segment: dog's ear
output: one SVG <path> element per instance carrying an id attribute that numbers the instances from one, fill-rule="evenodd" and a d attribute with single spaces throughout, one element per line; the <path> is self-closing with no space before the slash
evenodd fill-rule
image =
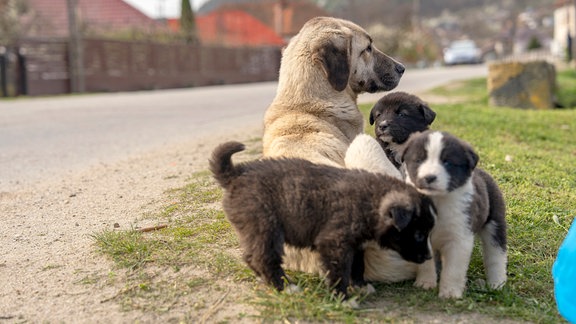
<path id="1" fill-rule="evenodd" d="M 434 120 L 435 120 L 436 114 L 427 104 L 420 104 L 419 106 L 419 110 L 422 114 L 424 116 L 425 122 L 429 125 L 431 125 Z"/>
<path id="2" fill-rule="evenodd" d="M 406 192 L 400 191 L 391 191 L 382 198 L 379 208 L 380 221 L 380 225 L 378 229 L 380 232 L 384 232 L 387 227 L 394 226 L 399 232 L 406 228 L 412 219 L 411 202 L 410 196 Z"/>
<path id="3" fill-rule="evenodd" d="M 410 151 L 411 145 L 415 140 L 418 136 L 421 133 L 415 133 L 411 135 L 405 143 L 404 148 L 401 152 L 401 161 L 405 161 L 405 157 L 406 157 L 408 151 Z"/>
<path id="4" fill-rule="evenodd" d="M 345 45 L 335 44 L 333 40 L 323 44 L 317 49 L 313 55 L 313 61 L 319 63 L 323 69 L 330 84 L 336 91 L 343 91 L 347 86 L 350 73 L 350 58 L 349 54 L 350 40 L 344 39 Z M 339 38 L 337 41 L 340 42 Z"/>
<path id="5" fill-rule="evenodd" d="M 469 165 L 471 170 L 475 168 L 476 167 L 479 160 L 479 156 L 478 155 L 471 146 L 467 143 L 465 143 L 466 155 L 467 160 L 468 158 Z"/>
<path id="6" fill-rule="evenodd" d="M 371 110 L 369 118 L 369 121 L 370 125 L 373 125 L 375 121 L 376 117 L 375 116 L 377 108 L 378 110 L 378 105 L 375 105 Z"/>
<path id="7" fill-rule="evenodd" d="M 411 221 L 412 219 L 412 212 L 403 207 L 397 206 L 395 206 L 390 209 L 390 215 L 393 221 L 393 224 L 399 232 L 405 229 Z"/>

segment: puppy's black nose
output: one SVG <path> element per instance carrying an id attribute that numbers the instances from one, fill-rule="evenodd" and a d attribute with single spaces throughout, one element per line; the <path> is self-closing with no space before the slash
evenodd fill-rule
<path id="1" fill-rule="evenodd" d="M 405 72 L 405 68 L 404 65 L 400 64 L 396 64 L 396 65 L 395 69 L 397 73 L 401 75 Z"/>
<path id="2" fill-rule="evenodd" d="M 424 178 L 424 182 L 425 180 L 426 184 L 430 184 L 436 181 L 437 177 L 434 175 L 429 175 L 425 177 Z"/>
<path id="3" fill-rule="evenodd" d="M 384 121 L 378 124 L 378 129 L 383 132 L 384 131 L 388 128 L 388 122 L 386 121 Z"/>

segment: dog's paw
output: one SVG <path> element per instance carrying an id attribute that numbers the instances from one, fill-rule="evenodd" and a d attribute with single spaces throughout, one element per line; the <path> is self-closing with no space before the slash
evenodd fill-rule
<path id="1" fill-rule="evenodd" d="M 434 281 L 428 280 L 417 280 L 414 282 L 414 286 L 419 288 L 426 289 L 426 290 L 433 289 L 437 287 L 437 283 L 434 279 Z"/>
<path id="2" fill-rule="evenodd" d="M 463 292 L 463 291 L 464 290 L 453 287 L 440 287 L 439 296 L 440 298 L 447 299 L 458 299 L 462 298 Z"/>
<path id="3" fill-rule="evenodd" d="M 284 290 L 286 294 L 293 294 L 301 292 L 301 288 L 294 284 L 290 284 L 286 286 Z"/>
<path id="4" fill-rule="evenodd" d="M 356 297 L 352 297 L 348 299 L 343 301 L 342 304 L 344 307 L 352 309 L 356 309 L 360 308 L 360 306 L 358 302 Z"/>
<path id="5" fill-rule="evenodd" d="M 433 259 L 429 260 L 418 266 L 416 277 L 414 284 L 415 287 L 422 288 L 427 290 L 436 288 L 438 284 L 438 277 L 436 271 L 436 267 Z"/>
<path id="6" fill-rule="evenodd" d="M 506 282 L 505 278 L 504 280 L 502 280 L 494 282 L 489 282 L 488 284 L 489 288 L 496 290 L 502 289 Z"/>
<path id="7" fill-rule="evenodd" d="M 366 285 L 360 286 L 352 286 L 351 288 L 352 291 L 362 295 L 368 295 L 372 294 L 376 292 L 376 290 L 371 284 L 367 283 Z"/>

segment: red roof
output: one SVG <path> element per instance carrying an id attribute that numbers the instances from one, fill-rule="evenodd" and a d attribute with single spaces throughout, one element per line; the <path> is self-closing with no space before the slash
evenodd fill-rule
<path id="1" fill-rule="evenodd" d="M 101 30 L 122 29 L 134 27 L 149 27 L 158 26 L 157 22 L 130 5 L 121 0 L 78 0 L 77 14 L 79 27 L 88 30 L 97 29 Z M 32 25 L 28 36 L 66 36 L 68 33 L 68 25 L 67 2 L 62 0 L 28 0 L 30 11 L 24 18 L 27 25 Z"/>
<path id="2" fill-rule="evenodd" d="M 295 35 L 309 19 L 319 16 L 327 16 L 330 14 L 311 1 L 305 0 L 292 0 L 290 1 L 264 1 L 242 2 L 231 2 L 220 6 L 220 10 L 241 10 L 249 14 L 274 30 L 281 37 L 288 39 Z"/>
<path id="3" fill-rule="evenodd" d="M 285 45 L 285 41 L 270 28 L 252 16 L 241 10 L 215 10 L 206 15 L 196 17 L 196 24 L 202 44 L 221 44 L 234 46 L 251 45 L 272 45 L 281 46 Z M 179 30 L 179 19 L 172 19 L 168 21 L 170 27 L 174 30 Z"/>

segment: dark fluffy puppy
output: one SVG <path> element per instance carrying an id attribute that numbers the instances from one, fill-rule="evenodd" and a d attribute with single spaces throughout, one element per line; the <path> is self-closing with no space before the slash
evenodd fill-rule
<path id="1" fill-rule="evenodd" d="M 324 269 L 327 273 L 328 283 L 346 298 L 349 282 L 363 284 L 363 271 L 362 246 L 366 241 L 375 240 L 380 246 L 398 251 L 403 258 L 420 264 L 431 257 L 428 235 L 434 224 L 434 209 L 430 199 L 400 180 L 366 171 L 345 169 L 316 164 L 306 160 L 293 158 L 266 159 L 234 165 L 231 160 L 232 154 L 244 150 L 244 145 L 237 142 L 227 142 L 216 148 L 210 161 L 210 169 L 218 183 L 225 189 L 223 208 L 229 220 L 235 228 L 244 252 L 244 260 L 255 273 L 278 290 L 284 290 L 284 280 L 288 280 L 281 266 L 284 243 L 301 248 L 311 248 L 319 252 Z"/>
<path id="2" fill-rule="evenodd" d="M 386 153 L 388 157 L 398 169 L 401 164 L 401 155 L 407 141 L 412 134 L 427 130 L 437 115 L 426 103 L 416 96 L 403 92 L 393 92 L 382 97 L 373 107 L 370 114 L 370 124 L 375 126 L 375 134 L 378 141 Z"/>
<path id="3" fill-rule="evenodd" d="M 476 167 L 479 157 L 469 144 L 446 132 L 426 131 L 411 138 L 404 153 L 403 158 L 407 176 L 406 181 L 412 184 L 421 192 L 431 197 L 438 212 L 437 222 L 430 237 L 434 252 L 440 252 L 442 264 L 440 278 L 439 296 L 445 298 L 461 298 L 465 288 L 467 272 L 474 243 L 474 234 L 478 234 L 482 242 L 483 258 L 489 286 L 493 288 L 500 288 L 506 281 L 506 235 L 505 202 L 498 185 L 488 173 Z M 425 288 L 432 288 L 437 286 L 437 275 L 434 262 L 429 261 L 419 266 L 415 285 Z"/>

